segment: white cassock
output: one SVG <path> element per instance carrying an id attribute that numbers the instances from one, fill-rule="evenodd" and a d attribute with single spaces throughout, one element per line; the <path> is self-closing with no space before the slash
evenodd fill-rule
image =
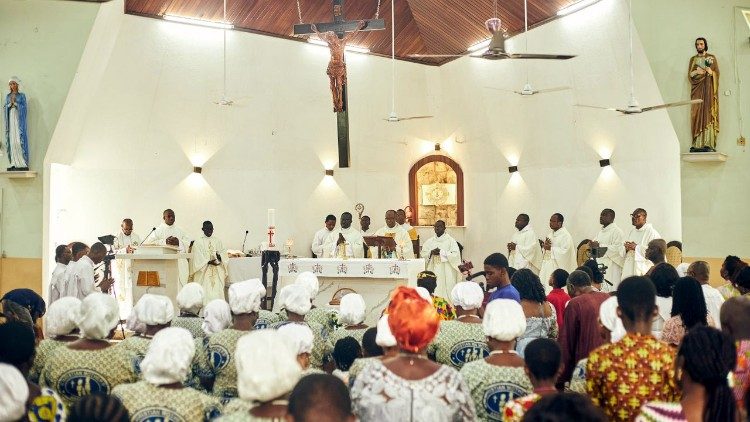
<path id="1" fill-rule="evenodd" d="M 569 272 L 575 271 L 576 266 L 576 250 L 573 242 L 572 237 L 564 226 L 556 231 L 551 231 L 547 236 L 551 242 L 551 250 L 543 250 L 543 257 L 539 276 L 547 294 L 553 289 L 549 286 L 548 281 L 552 273 L 557 269 L 563 269 Z"/>
<path id="2" fill-rule="evenodd" d="M 331 235 L 326 237 L 326 242 L 323 248 L 323 258 L 335 258 L 340 256 L 338 245 L 337 245 L 339 234 L 342 234 L 346 241 L 345 248 L 346 257 L 351 258 L 364 258 L 364 240 L 360 231 L 351 227 L 347 229 L 341 228 L 333 231 Z"/>
<path id="3" fill-rule="evenodd" d="M 204 293 L 204 305 L 215 299 L 219 299 L 226 300 L 224 292 L 225 285 L 228 273 L 227 264 L 229 259 L 227 252 L 222 243 L 218 238 L 202 236 L 193 243 L 192 254 L 193 282 L 199 283 L 203 287 Z M 208 263 L 217 258 L 217 253 L 221 260 L 220 265 L 214 265 Z"/>
<path id="4" fill-rule="evenodd" d="M 165 223 L 161 223 L 156 229 L 150 238 L 148 244 L 166 245 L 166 239 L 170 237 L 175 237 L 179 239 L 179 253 L 187 253 L 190 241 L 190 236 L 180 228 L 173 224 L 170 226 Z M 178 261 L 179 283 L 177 291 L 181 290 L 187 282 L 190 273 L 187 259 L 179 259 Z"/>
<path id="5" fill-rule="evenodd" d="M 324 245 L 329 242 L 329 238 L 337 231 L 335 229 L 330 231 L 325 227 L 316 232 L 311 245 L 311 249 L 317 258 L 324 258 Z"/>
<path id="6" fill-rule="evenodd" d="M 514 233 L 511 241 L 516 244 L 516 250 L 510 251 L 508 260 L 511 267 L 515 268 L 516 270 L 526 268 L 534 272 L 534 274 L 539 274 L 542 260 L 542 250 L 539 244 L 539 240 L 532 226 L 528 225 L 521 230 Z M 546 280 L 542 280 L 542 285 L 546 284 Z"/>
<path id="7" fill-rule="evenodd" d="M 711 316 L 715 324 L 715 328 L 721 329 L 720 318 L 720 311 L 721 307 L 725 301 L 719 290 L 713 287 L 708 284 L 701 284 L 706 304 L 709 315 Z"/>
<path id="8" fill-rule="evenodd" d="M 392 228 L 385 226 L 379 229 L 375 234 L 377 236 L 393 237 L 396 244 L 396 250 L 403 250 L 404 259 L 414 259 L 414 254 L 413 247 L 409 233 L 399 226 L 396 225 Z M 373 256 L 377 254 L 377 251 L 374 251 Z M 392 257 L 398 256 L 396 254 Z"/>
<path id="9" fill-rule="evenodd" d="M 71 269 L 69 273 L 68 287 L 66 295 L 72 296 L 82 300 L 91 293 L 96 292 L 100 292 L 99 288 L 95 286 L 94 269 L 94 263 L 88 256 L 84 256 L 72 265 L 70 265 Z"/>
<path id="10" fill-rule="evenodd" d="M 50 294 L 49 299 L 48 306 L 55 301 L 62 297 L 66 294 L 66 271 L 68 267 L 67 265 L 57 262 L 54 270 L 51 275 L 49 289 Z"/>
<path id="11" fill-rule="evenodd" d="M 131 266 L 131 260 L 127 259 L 116 259 L 113 266 L 114 290 L 119 307 L 121 319 L 126 319 L 130 314 L 133 304 Z M 121 231 L 114 239 L 114 248 L 117 254 L 126 254 L 128 245 L 134 248 L 140 245 L 141 239 L 135 232 L 131 232 L 131 235 L 126 235 Z"/>
<path id="12" fill-rule="evenodd" d="M 624 245 L 619 248 L 620 256 L 624 258 L 622 274 L 622 279 L 632 276 L 641 276 L 645 274 L 654 263 L 645 258 L 645 251 L 650 241 L 661 238 L 660 234 L 656 231 L 649 222 L 639 229 L 633 228 L 626 237 L 625 241 L 636 243 L 635 251 L 625 251 Z"/>
<path id="13" fill-rule="evenodd" d="M 445 233 L 439 237 L 435 236 L 427 240 L 423 245 L 421 251 L 421 256 L 425 258 L 426 262 L 426 269 L 435 273 L 437 277 L 437 290 L 436 294 L 444 298 L 449 298 L 452 290 L 456 283 L 460 280 L 461 274 L 458 267 L 461 263 L 460 251 L 457 242 L 449 234 Z M 439 255 L 430 256 L 431 251 L 435 249 L 439 249 Z"/>
<path id="14" fill-rule="evenodd" d="M 605 279 L 611 282 L 613 286 L 610 286 L 605 283 L 601 286 L 604 292 L 615 291 L 619 285 L 621 280 L 624 257 L 620 255 L 620 250 L 623 246 L 624 240 L 624 233 L 616 224 L 612 223 L 607 226 L 602 228 L 597 234 L 594 240 L 598 242 L 600 247 L 608 247 L 604 257 L 597 259 L 597 262 L 603 264 L 608 267 L 606 271 Z"/>
<path id="15" fill-rule="evenodd" d="M 419 237 L 417 230 L 411 226 L 408 222 L 403 223 L 405 224 L 400 225 L 401 228 L 409 234 L 411 240 L 417 240 Z"/>

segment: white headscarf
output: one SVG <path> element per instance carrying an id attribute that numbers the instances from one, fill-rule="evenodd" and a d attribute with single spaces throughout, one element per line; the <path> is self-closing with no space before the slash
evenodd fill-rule
<path id="1" fill-rule="evenodd" d="M 339 321 L 345 325 L 356 325 L 361 323 L 365 320 L 366 305 L 362 296 L 355 293 L 349 293 L 341 298 L 339 310 Z"/>
<path id="2" fill-rule="evenodd" d="M 484 314 L 482 323 L 483 329 L 486 335 L 499 341 L 511 341 L 521 336 L 526 331 L 526 319 L 522 308 L 520 304 L 514 300 L 508 299 L 497 299 L 490 302 L 487 306 Z"/>
<path id="3" fill-rule="evenodd" d="M 308 288 L 308 290 L 310 293 L 311 299 L 314 299 L 317 295 L 319 291 L 319 281 L 316 275 L 311 272 L 307 271 L 299 274 L 295 280 L 295 284 L 300 284 Z"/>
<path id="4" fill-rule="evenodd" d="M 138 333 L 145 333 L 146 329 L 146 324 L 138 320 L 137 314 L 136 313 L 135 308 L 132 308 L 130 313 L 126 321 L 125 327 L 129 330 Z"/>
<path id="5" fill-rule="evenodd" d="M 147 325 L 162 325 L 171 322 L 174 317 L 174 307 L 171 301 L 168 297 L 162 295 L 148 294 L 144 294 L 138 301 L 134 307 L 137 320 Z"/>
<path id="6" fill-rule="evenodd" d="M 250 332 L 239 339 L 236 347 L 235 354 L 237 373 L 237 385 L 239 396 L 242 400 L 266 402 L 284 395 L 291 391 L 301 376 L 302 370 L 297 360 L 297 353 L 285 339 L 277 332 L 273 330 L 258 330 Z"/>
<path id="7" fill-rule="evenodd" d="M 690 265 L 690 263 L 684 263 L 684 262 L 679 264 L 676 268 L 677 274 L 678 272 L 679 277 L 684 277 L 687 275 L 687 271 Z"/>
<path id="8" fill-rule="evenodd" d="M 421 297 L 427 301 L 431 303 L 432 303 L 432 297 L 427 289 L 423 287 L 416 287 L 415 289 L 419 295 Z"/>
<path id="9" fill-rule="evenodd" d="M 81 305 L 81 301 L 77 297 L 67 296 L 57 300 L 50 305 L 45 315 L 45 320 L 47 328 L 46 334 L 50 337 L 55 337 L 69 334 L 77 327 L 73 318 L 78 311 Z"/>
<path id="10" fill-rule="evenodd" d="M 228 303 L 221 299 L 214 299 L 205 306 L 204 311 L 204 320 L 202 326 L 203 331 L 207 334 L 212 334 L 220 331 L 228 327 L 232 324 L 232 319 L 231 310 Z"/>
<path id="11" fill-rule="evenodd" d="M 611 332 L 611 342 L 614 343 L 623 338 L 626 334 L 622 321 L 617 315 L 618 300 L 616 296 L 612 296 L 604 301 L 600 306 L 599 311 L 599 320 L 605 328 Z"/>
<path id="12" fill-rule="evenodd" d="M 306 324 L 288 323 L 278 328 L 277 332 L 285 338 L 290 344 L 293 350 L 296 350 L 297 354 L 310 353 L 312 352 L 314 337 L 312 330 Z"/>
<path id="13" fill-rule="evenodd" d="M 237 282 L 230 285 L 228 294 L 230 307 L 233 314 L 242 314 L 258 312 L 260 308 L 261 298 L 263 292 L 261 289 L 262 285 L 258 279 L 246 280 L 248 281 Z"/>
<path id="14" fill-rule="evenodd" d="M 22 418 L 26 413 L 26 405 L 29 395 L 28 385 L 25 379 L 19 370 L 13 366 L 4 363 L 0 363 L 0 422 L 15 422 Z"/>
<path id="15" fill-rule="evenodd" d="M 395 338 L 392 333 L 388 323 L 388 315 L 386 314 L 381 317 L 377 324 L 377 328 L 376 337 L 375 341 L 378 346 L 385 347 L 393 347 L 397 346 L 397 342 Z"/>
<path id="16" fill-rule="evenodd" d="M 148 346 L 148 350 L 140 366 L 144 380 L 153 385 L 160 385 L 181 382 L 185 381 L 192 366 L 192 360 L 195 354 L 195 345 L 193 337 L 186 329 L 179 327 L 168 327 L 156 333 Z"/>
<path id="17" fill-rule="evenodd" d="M 103 339 L 107 337 L 113 328 L 115 328 L 119 321 L 119 307 L 115 298 L 106 294 L 95 292 L 85 297 L 77 311 L 73 313 L 73 318 L 81 333 L 82 337 L 90 339 Z"/>
<path id="18" fill-rule="evenodd" d="M 280 303 L 286 310 L 304 316 L 310 311 L 311 307 L 310 294 L 308 288 L 301 284 L 292 284 L 281 289 L 280 296 L 284 301 Z"/>
<path id="19" fill-rule="evenodd" d="M 191 282 L 185 285 L 176 296 L 176 301 L 177 305 L 180 310 L 192 313 L 197 315 L 203 306 L 204 294 L 204 289 L 199 283 Z"/>
<path id="20" fill-rule="evenodd" d="M 451 299 L 454 306 L 460 307 L 465 310 L 473 310 L 481 307 L 484 299 L 484 293 L 479 285 L 474 282 L 458 282 L 453 288 L 451 292 Z"/>

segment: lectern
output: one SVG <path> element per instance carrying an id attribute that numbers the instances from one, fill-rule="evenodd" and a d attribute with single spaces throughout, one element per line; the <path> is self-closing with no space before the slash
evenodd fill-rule
<path id="1" fill-rule="evenodd" d="M 178 263 L 180 259 L 189 259 L 193 255 L 188 253 L 179 253 L 179 248 L 171 246 L 151 246 L 143 245 L 138 247 L 134 254 L 116 254 L 115 259 L 131 260 L 130 277 L 132 281 L 133 303 L 137 302 L 145 293 L 165 295 L 170 298 L 177 310 L 176 298 L 179 288 L 179 270 Z"/>

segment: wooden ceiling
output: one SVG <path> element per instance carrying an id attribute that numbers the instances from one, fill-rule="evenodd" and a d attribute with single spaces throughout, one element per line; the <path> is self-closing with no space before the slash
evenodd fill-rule
<path id="1" fill-rule="evenodd" d="M 438 65 L 448 62 L 452 58 L 409 58 L 409 54 L 465 54 L 468 47 L 488 38 L 489 34 L 484 27 L 484 21 L 494 14 L 493 0 L 394 0 L 396 45 L 395 52 L 397 58 L 433 65 Z M 292 39 L 300 39 L 293 36 L 293 25 L 299 23 L 297 0 L 227 0 L 227 20 L 235 25 L 236 29 Z M 223 0 L 125 0 L 125 13 L 156 18 L 169 14 L 206 20 L 220 21 L 223 17 Z M 356 35 L 350 43 L 370 49 L 372 54 L 391 56 L 391 0 L 381 0 L 379 17 L 386 21 L 386 30 L 367 32 Z M 497 12 L 510 35 L 524 30 L 524 0 L 498 0 Z M 528 0 L 529 26 L 535 26 L 555 17 L 558 10 L 578 0 Z M 333 18 L 331 0 L 299 0 L 303 23 L 330 22 Z M 375 18 L 378 0 L 347 0 L 344 7 L 344 14 L 347 20 Z"/>

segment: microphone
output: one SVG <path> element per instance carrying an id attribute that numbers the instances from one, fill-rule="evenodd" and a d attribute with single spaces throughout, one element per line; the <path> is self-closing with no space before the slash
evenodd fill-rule
<path id="1" fill-rule="evenodd" d="M 469 281 L 476 277 L 485 276 L 486 273 L 483 271 L 481 271 L 470 275 L 466 277 L 466 280 Z"/>
<path id="2" fill-rule="evenodd" d="M 250 230 L 246 230 L 242 245 L 242 249 L 241 250 L 244 255 L 245 252 L 245 245 L 246 241 L 249 231 Z"/>
<path id="3" fill-rule="evenodd" d="M 153 227 L 151 231 L 149 233 L 142 241 L 139 245 L 139 246 L 143 245 L 148 238 L 156 229 L 156 227 Z"/>

